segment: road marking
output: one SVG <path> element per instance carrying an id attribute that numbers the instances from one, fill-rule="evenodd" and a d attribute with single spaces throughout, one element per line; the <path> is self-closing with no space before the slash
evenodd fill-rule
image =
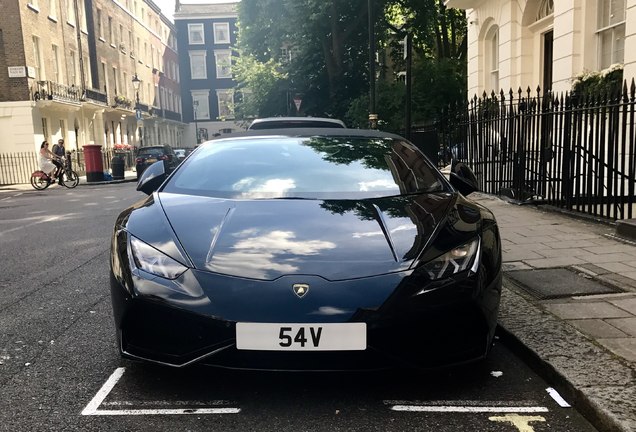
<path id="1" fill-rule="evenodd" d="M 446 413 L 533 413 L 548 412 L 547 407 L 525 407 L 503 406 L 442 406 L 420 405 L 393 405 L 390 409 L 395 411 L 412 412 Z"/>
<path id="2" fill-rule="evenodd" d="M 519 432 L 534 432 L 534 429 L 530 426 L 529 422 L 546 422 L 545 418 L 540 416 L 534 416 L 530 417 L 526 416 L 520 416 L 516 414 L 510 414 L 500 417 L 490 417 L 489 420 L 491 421 L 505 423 L 510 423 L 517 428 Z"/>
<path id="3" fill-rule="evenodd" d="M 122 377 L 125 371 L 125 367 L 120 367 L 115 370 L 93 398 L 82 411 L 81 415 L 112 416 L 135 415 L 165 415 L 218 414 L 235 414 L 240 412 L 241 408 L 226 407 L 228 408 L 190 408 L 168 409 L 134 409 L 112 410 L 103 410 L 97 409 L 101 406 L 105 399 Z M 226 401 L 220 401 L 222 404 Z M 121 404 L 128 404 L 124 402 Z"/>
<path id="4" fill-rule="evenodd" d="M 560 406 L 564 408 L 568 408 L 572 406 L 564 400 L 561 396 L 555 389 L 550 387 L 550 388 L 545 389 L 548 393 L 557 403 Z"/>
<path id="5" fill-rule="evenodd" d="M 480 401 L 476 400 L 456 401 L 447 400 L 429 401 L 388 400 L 382 402 L 394 411 L 413 412 L 446 413 L 533 413 L 548 412 L 548 408 L 540 406 L 533 406 L 533 401 L 519 401 L 513 402 L 491 401 Z M 510 405 L 515 403 L 518 405 Z"/>
<path id="6" fill-rule="evenodd" d="M 52 222 L 62 218 L 59 216 L 51 216 L 47 217 L 41 216 L 26 218 L 19 220 L 1 221 L 4 223 L 11 222 L 15 222 L 29 220 L 35 220 L 35 222 L 24 225 L 10 229 L 2 231 L 0 231 L 0 235 L 8 234 L 9 233 L 22 230 L 29 227 L 40 224 L 45 223 Z"/>
<path id="7" fill-rule="evenodd" d="M 141 409 L 119 410 L 99 410 L 89 413 L 81 413 L 84 415 L 107 416 L 145 415 L 190 415 L 195 414 L 199 415 L 204 414 L 236 414 L 240 412 L 240 408 L 201 408 L 197 409 Z"/>

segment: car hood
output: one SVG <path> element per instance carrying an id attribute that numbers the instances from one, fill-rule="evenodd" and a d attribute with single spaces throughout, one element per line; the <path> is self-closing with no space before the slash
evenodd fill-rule
<path id="1" fill-rule="evenodd" d="M 447 193 L 365 200 L 232 200 L 176 194 L 160 193 L 158 197 L 169 224 L 186 254 L 197 269 L 226 275 L 264 280 L 273 280 L 285 275 L 318 275 L 329 280 L 338 280 L 373 276 L 407 269 L 424 249 L 442 221 L 455 195 Z"/>

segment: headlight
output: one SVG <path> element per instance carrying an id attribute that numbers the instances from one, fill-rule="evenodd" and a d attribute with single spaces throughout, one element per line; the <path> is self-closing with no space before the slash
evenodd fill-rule
<path id="1" fill-rule="evenodd" d="M 432 280 L 436 280 L 448 277 L 461 272 L 470 268 L 471 272 L 476 273 L 479 266 L 480 246 L 480 239 L 477 238 L 469 242 L 453 249 L 422 266 Z"/>
<path id="2" fill-rule="evenodd" d="M 132 257 L 135 267 L 151 274 L 168 279 L 176 279 L 188 269 L 185 266 L 161 252 L 157 249 L 145 243 L 133 236 L 130 236 L 129 248 L 130 246 L 129 255 Z"/>

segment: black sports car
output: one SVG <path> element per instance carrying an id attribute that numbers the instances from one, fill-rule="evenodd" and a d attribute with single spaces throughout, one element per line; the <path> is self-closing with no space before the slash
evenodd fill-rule
<path id="1" fill-rule="evenodd" d="M 115 224 L 111 252 L 111 293 L 119 346 L 123 356 L 174 366 L 202 363 L 233 368 L 289 370 L 330 370 L 367 369 L 397 366 L 428 368 L 479 360 L 487 356 L 495 330 L 501 291 L 501 254 L 498 228 L 493 213 L 463 197 L 475 189 L 476 181 L 467 167 L 456 163 L 448 181 L 415 146 L 399 136 L 381 132 L 343 129 L 290 129 L 247 132 L 210 141 L 200 146 L 168 177 L 161 162 L 147 168 L 137 187 L 150 196 L 122 212 Z"/>

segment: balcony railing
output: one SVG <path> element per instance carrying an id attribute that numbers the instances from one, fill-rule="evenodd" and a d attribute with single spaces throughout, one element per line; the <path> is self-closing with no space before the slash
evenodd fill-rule
<path id="1" fill-rule="evenodd" d="M 85 99 L 94 102 L 105 105 L 109 104 L 108 103 L 108 98 L 106 94 L 94 89 L 86 89 L 85 92 Z"/>
<path id="2" fill-rule="evenodd" d="M 50 81 L 36 81 L 35 88 L 33 94 L 33 99 L 37 101 L 40 100 L 59 100 L 75 102 L 80 102 L 81 90 L 74 85 L 68 86 Z"/>
<path id="3" fill-rule="evenodd" d="M 117 95 L 113 97 L 113 102 L 112 106 L 114 107 L 118 107 L 128 109 L 132 109 L 134 104 L 131 100 L 123 96 Z"/>
<path id="4" fill-rule="evenodd" d="M 163 110 L 163 117 L 170 120 L 177 121 L 182 121 L 182 118 L 180 113 L 168 110 Z"/>
<path id="5" fill-rule="evenodd" d="M 135 108 L 147 113 L 149 112 L 149 105 L 140 103 L 137 103 L 135 107 Z"/>

